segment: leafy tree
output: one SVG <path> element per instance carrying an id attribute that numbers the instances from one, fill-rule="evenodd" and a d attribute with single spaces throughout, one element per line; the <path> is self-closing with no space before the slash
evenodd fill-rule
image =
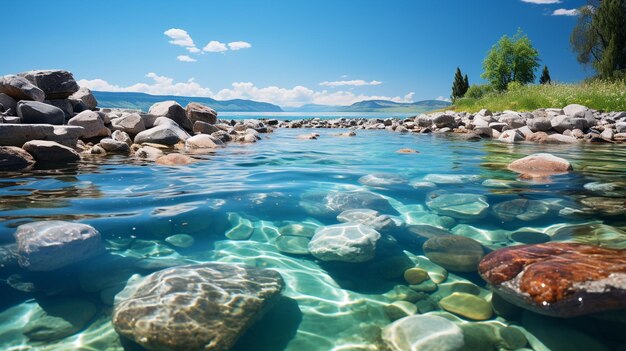
<path id="1" fill-rule="evenodd" d="M 464 78 L 461 72 L 460 68 L 457 67 L 452 87 L 452 93 L 451 97 L 453 101 L 464 96 L 467 91 L 469 87 L 467 83 L 468 81 L 467 74 Z"/>
<path id="2" fill-rule="evenodd" d="M 551 84 L 551 79 L 549 71 L 547 66 L 544 65 L 543 71 L 541 76 L 540 79 L 540 84 L 544 84 L 542 85 L 549 84 L 547 85 Z"/>
<path id="3" fill-rule="evenodd" d="M 529 38 L 520 29 L 516 35 L 511 38 L 505 35 L 492 48 L 489 52 L 483 63 L 484 72 L 481 76 L 489 81 L 496 89 L 501 91 L 506 90 L 508 83 L 515 81 L 521 84 L 527 84 L 535 81 L 535 71 L 539 64 L 538 51 L 533 47 Z"/>
<path id="4" fill-rule="evenodd" d="M 578 22 L 571 35 L 570 40 L 573 49 L 577 54 L 577 58 L 580 63 L 592 65 L 600 77 L 611 78 L 615 76 L 621 71 L 626 71 L 626 0 L 590 0 L 588 5 L 580 8 Z"/>

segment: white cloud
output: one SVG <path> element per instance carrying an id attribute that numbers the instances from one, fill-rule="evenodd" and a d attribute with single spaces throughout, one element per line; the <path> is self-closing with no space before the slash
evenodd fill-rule
<path id="1" fill-rule="evenodd" d="M 561 3 L 561 1 L 559 0 L 523 0 L 521 1 L 526 3 L 541 4 L 554 4 Z"/>
<path id="2" fill-rule="evenodd" d="M 191 53 L 200 53 L 201 51 L 201 50 L 194 46 L 195 47 L 187 47 L 186 49 Z"/>
<path id="3" fill-rule="evenodd" d="M 557 9 L 551 14 L 554 16 L 576 16 L 579 14 L 579 10 L 575 9 Z"/>
<path id="4" fill-rule="evenodd" d="M 451 99 L 449 98 L 447 98 L 443 96 L 440 96 L 438 97 L 434 100 L 449 102 L 451 102 Z"/>
<path id="5" fill-rule="evenodd" d="M 249 43 L 244 41 L 236 41 L 228 43 L 228 47 L 232 50 L 234 51 L 242 49 L 250 48 L 253 46 Z"/>
<path id="6" fill-rule="evenodd" d="M 172 39 L 169 43 L 174 45 L 186 47 L 196 47 L 192 39 L 189 34 L 185 30 L 176 28 L 172 28 L 164 32 L 165 35 Z"/>
<path id="7" fill-rule="evenodd" d="M 210 41 L 202 50 L 206 52 L 220 52 L 227 51 L 228 49 L 225 43 L 222 43 L 218 41 Z"/>
<path id="8" fill-rule="evenodd" d="M 272 103 L 282 106 L 295 107 L 311 103 L 329 105 L 350 105 L 356 102 L 366 100 L 389 100 L 397 102 L 413 102 L 414 93 L 410 92 L 402 97 L 357 94 L 351 91 L 334 91 L 330 92 L 326 90 L 318 91 L 302 86 L 296 86 L 292 88 L 283 88 L 275 86 L 257 87 L 252 82 L 233 82 L 231 88 L 223 89 L 215 93 L 195 82 L 192 78 L 185 82 L 175 82 L 174 79 L 151 72 L 145 76 L 152 80 L 148 83 L 138 83 L 128 86 L 115 85 L 101 79 L 90 80 L 82 79 L 77 83 L 82 87 L 86 87 L 92 90 L 101 91 L 126 92 L 141 92 L 156 95 L 167 95 L 209 97 L 220 100 L 239 99 L 247 99 Z"/>
<path id="9" fill-rule="evenodd" d="M 382 82 L 374 80 L 368 82 L 364 80 L 344 80 L 342 81 L 326 81 L 319 83 L 320 85 L 325 86 L 337 87 L 338 86 L 361 86 L 374 85 L 378 85 L 382 84 Z"/>
<path id="10" fill-rule="evenodd" d="M 196 62 L 197 60 L 187 55 L 181 55 L 177 56 L 177 58 L 179 61 L 186 62 Z"/>
<path id="11" fill-rule="evenodd" d="M 117 85 L 111 84 L 105 80 L 99 79 L 88 80 L 84 79 L 79 80 L 78 84 L 82 87 L 86 87 L 92 90 L 101 91 L 126 92 L 141 92 L 156 95 L 170 95 L 200 97 L 209 97 L 213 96 L 213 92 L 209 89 L 203 87 L 199 84 L 195 82 L 193 77 L 186 82 L 179 82 L 175 83 L 173 79 L 165 76 L 159 76 L 151 71 L 145 76 L 153 81 L 149 83 L 138 83 L 124 87 Z"/>

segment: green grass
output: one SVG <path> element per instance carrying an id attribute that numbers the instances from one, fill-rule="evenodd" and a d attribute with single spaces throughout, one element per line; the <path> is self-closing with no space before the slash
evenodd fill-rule
<path id="1" fill-rule="evenodd" d="M 609 82 L 603 81 L 592 81 L 579 84 L 528 85 L 519 87 L 502 93 L 489 93 L 478 99 L 470 98 L 464 98 L 456 100 L 453 106 L 447 109 L 458 111 L 476 112 L 484 108 L 494 111 L 514 110 L 519 111 L 532 111 L 539 108 L 561 108 L 570 104 L 580 104 L 596 110 L 611 111 L 626 111 L 626 81 Z"/>

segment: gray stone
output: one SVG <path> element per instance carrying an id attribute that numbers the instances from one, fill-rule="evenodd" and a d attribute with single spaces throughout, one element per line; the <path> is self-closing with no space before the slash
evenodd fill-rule
<path id="1" fill-rule="evenodd" d="M 221 130 L 213 125 L 206 122 L 200 121 L 195 121 L 193 125 L 193 132 L 197 134 L 199 133 L 202 134 L 210 134 L 221 131 Z"/>
<path id="2" fill-rule="evenodd" d="M 145 130 L 146 129 L 145 125 L 144 120 L 138 113 L 129 113 L 122 116 L 111 121 L 112 129 L 124 131 L 130 135 L 135 135 Z"/>
<path id="3" fill-rule="evenodd" d="M 132 276 L 123 291 L 116 296 L 112 318 L 113 325 L 117 333 L 134 341 L 148 350 L 189 350 L 220 351 L 230 350 L 239 338 L 278 298 L 284 286 L 282 277 L 275 271 L 243 266 L 212 263 L 201 264 L 169 268 L 149 275 L 143 278 Z"/>
<path id="4" fill-rule="evenodd" d="M 520 198 L 499 203 L 492 208 L 497 217 L 506 222 L 515 220 L 528 221 L 532 221 L 537 220 L 548 215 L 550 211 L 550 209 L 544 202 L 536 200 L 531 200 Z"/>
<path id="5" fill-rule="evenodd" d="M 126 143 L 129 146 L 133 145 L 132 144 L 132 140 L 129 135 L 125 132 L 120 130 L 116 130 L 112 133 L 111 137 L 112 139 L 117 141 Z"/>
<path id="6" fill-rule="evenodd" d="M 51 100 L 44 100 L 44 103 L 57 107 L 63 111 L 65 115 L 65 119 L 68 120 L 73 116 L 74 112 L 73 106 L 70 100 L 66 99 L 53 99 Z"/>
<path id="7" fill-rule="evenodd" d="M 527 122 L 526 118 L 517 113 L 508 113 L 499 117 L 499 121 L 503 123 L 505 123 L 511 128 L 519 128 L 525 126 L 526 126 Z"/>
<path id="8" fill-rule="evenodd" d="M 187 140 L 190 136 L 173 121 L 159 116 L 154 123 L 154 127 L 138 133 L 135 137 L 134 142 L 138 144 L 145 143 L 154 143 L 166 145 L 173 145 L 181 141 Z"/>
<path id="9" fill-rule="evenodd" d="M 45 98 L 45 93 L 36 86 L 32 84 L 25 78 L 12 75 L 8 76 L 0 77 L 0 93 L 3 93 L 11 97 L 17 101 L 24 100 L 32 100 L 42 102 Z"/>
<path id="10" fill-rule="evenodd" d="M 29 140 L 47 140 L 50 136 L 54 134 L 55 127 L 48 124 L 27 125 L 21 124 L 0 124 L 0 145 L 5 146 L 16 146 L 20 147 Z"/>
<path id="11" fill-rule="evenodd" d="M 303 194 L 301 198 L 300 205 L 307 213 L 317 216 L 330 216 L 334 217 L 344 211 L 352 209 L 359 209 L 366 208 L 376 210 L 382 213 L 396 213 L 394 209 L 384 197 L 374 193 L 363 191 L 352 191 L 348 192 L 308 192 Z"/>
<path id="12" fill-rule="evenodd" d="M 195 241 L 195 240 L 192 235 L 184 234 L 177 234 L 170 236 L 165 239 L 166 242 L 173 246 L 183 248 L 188 248 L 194 245 Z"/>
<path id="13" fill-rule="evenodd" d="M 370 174 L 360 177 L 358 181 L 362 184 L 374 187 L 386 187 L 390 186 L 408 184 L 408 179 L 399 175 L 390 173 L 379 173 L 375 174 Z"/>
<path id="14" fill-rule="evenodd" d="M 432 118 L 432 124 L 436 126 L 438 128 L 444 128 L 446 127 L 451 128 L 455 128 L 457 125 L 456 121 L 454 116 L 447 114 L 442 114 L 440 115 L 436 115 L 436 116 Z"/>
<path id="15" fill-rule="evenodd" d="M 166 117 L 174 121 L 181 127 L 186 130 L 192 131 L 192 123 L 188 118 L 185 111 L 181 105 L 174 101 L 164 101 L 152 105 L 149 110 L 149 114 L 152 114 L 156 116 Z"/>
<path id="16" fill-rule="evenodd" d="M 11 111 L 11 115 L 15 116 L 17 113 L 17 101 L 8 95 L 4 93 L 0 93 L 0 105 L 2 105 L 4 109 L 3 113 L 4 112 Z"/>
<path id="17" fill-rule="evenodd" d="M 109 138 L 105 138 L 101 140 L 100 139 L 99 145 L 108 153 L 119 153 L 128 154 L 130 150 L 130 148 L 128 144 L 124 142 L 119 141 Z"/>
<path id="18" fill-rule="evenodd" d="M 18 74 L 20 76 L 26 79 L 39 88 L 44 92 L 47 99 L 64 99 L 68 97 L 79 90 L 79 87 L 71 73 L 63 70 L 38 70 L 34 71 L 30 71 Z"/>
<path id="19" fill-rule="evenodd" d="M 11 146 L 0 146 L 0 170 L 13 169 L 19 169 L 24 168 L 34 163 L 35 163 L 35 159 L 27 152 L 19 147 Z"/>
<path id="20" fill-rule="evenodd" d="M 68 147 L 52 141 L 36 140 L 32 140 L 25 143 L 22 148 L 32 155 L 37 161 L 56 162 L 71 162 L 80 160 L 80 155 L 74 150 Z"/>
<path id="21" fill-rule="evenodd" d="M 134 153 L 135 157 L 141 158 L 154 161 L 160 157 L 163 156 L 163 152 L 159 149 L 149 146 L 144 146 L 140 148 Z"/>
<path id="22" fill-rule="evenodd" d="M 382 338 L 391 351 L 457 351 L 462 349 L 464 345 L 464 340 L 463 331 L 456 324 L 445 318 L 433 315 L 415 315 L 403 318 L 387 326 L 382 331 Z"/>
<path id="23" fill-rule="evenodd" d="M 617 123 L 616 123 L 615 127 L 617 131 L 617 133 L 626 133 L 626 122 L 619 122 Z"/>
<path id="24" fill-rule="evenodd" d="M 76 126 L 80 126 L 84 128 L 83 134 L 80 136 L 83 138 L 89 139 L 89 138 L 110 136 L 111 132 L 105 125 L 105 122 L 97 112 L 87 110 L 80 113 L 68 121 L 68 125 Z"/>
<path id="25" fill-rule="evenodd" d="M 319 228 L 311 240 L 308 245 L 309 252 L 317 258 L 323 261 L 364 262 L 368 261 L 374 258 L 377 243 L 381 236 L 377 231 L 369 227 L 359 224 L 348 223 L 328 226 Z"/>
<path id="26" fill-rule="evenodd" d="M 54 126 L 53 133 L 47 136 L 44 140 L 54 141 L 65 146 L 72 148 L 76 147 L 78 139 L 84 132 L 84 128 L 77 126 L 69 126 L 66 125 L 62 126 Z"/>
<path id="27" fill-rule="evenodd" d="M 80 103 L 84 109 L 93 110 L 97 107 L 97 101 L 95 97 L 92 93 L 91 90 L 85 87 L 81 87 L 78 91 L 72 94 L 69 98 L 70 102 L 71 100 L 74 107 Z M 82 112 L 81 110 L 76 112 Z"/>
<path id="28" fill-rule="evenodd" d="M 390 216 L 381 214 L 377 211 L 368 209 L 355 209 L 344 211 L 337 216 L 337 221 L 345 223 L 358 223 L 372 228 L 375 230 L 383 232 L 392 230 L 398 227 L 395 221 Z"/>
<path id="29" fill-rule="evenodd" d="M 513 129 L 511 130 L 507 130 L 503 132 L 502 133 L 498 138 L 499 141 L 509 143 L 513 143 L 523 141 L 525 140 L 525 138 L 517 129 Z"/>
<path id="30" fill-rule="evenodd" d="M 566 115 L 562 115 L 556 117 L 551 120 L 551 124 L 554 130 L 562 134 L 566 130 L 571 130 L 575 129 L 586 130 L 588 126 L 588 123 L 586 119 L 567 116 Z"/>
<path id="31" fill-rule="evenodd" d="M 563 113 L 568 116 L 573 117 L 585 117 L 585 113 L 589 110 L 588 108 L 582 105 L 576 104 L 571 104 L 563 108 Z"/>
<path id="32" fill-rule="evenodd" d="M 99 233 L 95 228 L 85 224 L 60 221 L 42 221 L 20 225 L 17 229 L 15 235 L 18 251 L 18 258 L 20 266 L 31 271 L 51 271 L 98 255 L 104 252 L 104 246 Z"/>
<path id="33" fill-rule="evenodd" d="M 17 106 L 17 114 L 25 124 L 45 124 L 62 125 L 65 121 L 65 113 L 60 108 L 40 102 L 34 101 L 20 101 Z"/>
<path id="34" fill-rule="evenodd" d="M 575 137 L 563 135 L 561 134 L 552 134 L 547 137 L 546 142 L 559 144 L 560 143 L 578 143 L 578 141 Z"/>
<path id="35" fill-rule="evenodd" d="M 536 118 L 538 117 L 534 118 L 527 119 L 527 126 L 534 132 L 547 132 L 551 130 L 552 128 L 551 120 L 548 118 Z"/>
<path id="36" fill-rule="evenodd" d="M 305 255 L 309 254 L 308 246 L 310 239 L 304 236 L 286 235 L 280 235 L 275 240 L 275 245 L 277 249 L 281 252 L 291 254 L 301 255 Z"/>
<path id="37" fill-rule="evenodd" d="M 187 117 L 191 122 L 191 123 L 195 123 L 196 121 L 200 121 L 211 124 L 215 124 L 217 121 L 217 112 L 214 110 L 206 106 L 199 103 L 194 102 L 190 102 L 185 109 Z"/>

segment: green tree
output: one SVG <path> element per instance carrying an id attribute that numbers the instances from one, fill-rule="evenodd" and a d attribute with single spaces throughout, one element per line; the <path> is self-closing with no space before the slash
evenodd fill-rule
<path id="1" fill-rule="evenodd" d="M 463 96 L 465 96 L 470 85 L 469 84 L 468 76 L 469 75 L 465 74 L 464 79 L 464 87 Z"/>
<path id="2" fill-rule="evenodd" d="M 538 52 L 532 45 L 531 41 L 520 29 L 516 35 L 511 38 L 505 35 L 492 48 L 489 52 L 483 63 L 484 72 L 481 76 L 490 82 L 496 89 L 501 91 L 506 90 L 509 83 L 515 81 L 521 84 L 528 84 L 535 80 L 535 71 L 539 64 Z"/>
<path id="3" fill-rule="evenodd" d="M 464 78 L 460 69 L 460 68 L 457 67 L 452 87 L 452 92 L 451 99 L 454 100 L 461 98 L 465 95 L 469 86 L 466 85 L 467 75 L 465 76 L 465 80 Z"/>
<path id="4" fill-rule="evenodd" d="M 544 65 L 543 71 L 539 82 L 544 85 L 547 84 L 551 84 L 551 77 L 547 66 Z"/>
<path id="5" fill-rule="evenodd" d="M 579 9 L 578 22 L 571 35 L 570 40 L 573 49 L 577 54 L 577 60 L 583 64 L 590 64 L 596 71 L 599 76 L 605 78 L 612 78 L 621 71 L 626 72 L 626 0 L 590 0 L 588 5 Z"/>

